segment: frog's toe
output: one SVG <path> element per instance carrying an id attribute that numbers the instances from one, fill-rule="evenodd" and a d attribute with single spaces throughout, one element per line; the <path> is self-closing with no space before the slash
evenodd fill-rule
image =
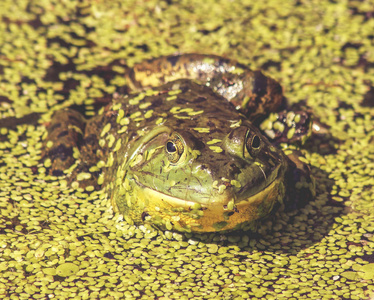
<path id="1" fill-rule="evenodd" d="M 312 133 L 312 129 L 313 119 L 311 114 L 307 111 L 283 111 L 281 112 L 269 114 L 271 115 L 261 123 L 260 128 L 263 132 L 274 144 L 278 144 L 283 143 L 300 145 L 304 144 L 306 140 L 310 137 Z"/>

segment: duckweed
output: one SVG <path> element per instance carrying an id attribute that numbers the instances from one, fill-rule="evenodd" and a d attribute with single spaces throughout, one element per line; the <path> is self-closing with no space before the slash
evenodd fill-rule
<path id="1" fill-rule="evenodd" d="M 138 1 L 119 1 L 87 3 L 76 1 L 65 2 L 49 0 L 42 4 L 4 0 L 0 12 L 0 128 L 0 294 L 2 299 L 89 299 L 193 299 L 371 299 L 374 295 L 373 253 L 374 245 L 374 149 L 374 111 L 370 101 L 370 90 L 374 81 L 372 41 L 373 23 L 371 19 L 373 3 L 353 1 L 282 2 L 230 1 L 184 1 L 173 3 L 149 1 L 140 5 Z M 205 234 L 197 235 L 158 231 L 148 226 L 133 226 L 114 213 L 105 194 L 91 186 L 84 191 L 77 182 L 69 184 L 63 176 L 57 177 L 46 174 L 51 161 L 39 162 L 48 123 L 53 112 L 72 106 L 82 108 L 88 118 L 99 107 L 109 102 L 112 94 L 126 89 L 124 75 L 128 67 L 144 59 L 177 52 L 216 53 L 237 59 L 255 69 L 260 67 L 282 83 L 288 103 L 293 104 L 303 101 L 311 108 L 317 120 L 329 126 L 327 135 L 317 135 L 307 142 L 305 155 L 312 168 L 317 184 L 316 200 L 299 209 L 287 212 L 281 210 L 272 218 L 262 221 L 256 232 L 235 232 L 228 234 Z M 151 118 L 152 114 L 126 116 L 125 111 L 119 111 L 117 120 L 125 130 L 130 118 Z M 106 137 L 110 124 L 102 127 L 100 143 L 108 143 L 116 150 L 121 142 Z M 169 101 L 176 100 L 178 89 L 170 93 Z M 34 112 L 40 114 L 38 121 L 27 117 Z M 91 174 L 82 172 L 78 180 L 85 180 Z M 226 185 L 216 182 L 216 187 L 223 192 Z M 210 128 L 193 128 L 199 132 L 210 132 Z M 182 114 L 187 117 L 202 113 L 197 111 Z M 232 128 L 240 126 L 240 122 L 233 121 Z M 160 118 L 153 121 L 160 125 L 164 120 Z"/>

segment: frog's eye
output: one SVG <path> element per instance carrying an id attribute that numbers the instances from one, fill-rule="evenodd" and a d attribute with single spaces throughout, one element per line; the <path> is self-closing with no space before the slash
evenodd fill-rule
<path id="1" fill-rule="evenodd" d="M 172 154 L 177 151 L 177 149 L 175 143 L 171 141 L 167 142 L 166 148 L 168 153 L 171 154 Z"/>
<path id="2" fill-rule="evenodd" d="M 182 155 L 184 150 L 184 146 L 182 141 L 180 137 L 176 134 L 173 134 L 170 138 L 166 143 L 165 145 L 165 149 L 167 156 L 168 160 L 172 163 L 177 163 L 180 159 Z"/>
<path id="3" fill-rule="evenodd" d="M 260 137 L 254 133 L 248 132 L 246 146 L 248 152 L 252 157 L 256 157 L 260 151 L 262 147 L 262 142 Z"/>

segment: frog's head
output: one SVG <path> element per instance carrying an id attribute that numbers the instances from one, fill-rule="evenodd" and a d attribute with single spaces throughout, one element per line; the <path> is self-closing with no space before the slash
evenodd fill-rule
<path id="1" fill-rule="evenodd" d="M 276 201 L 283 196 L 283 179 L 285 164 L 284 155 L 277 150 L 249 122 L 241 124 L 224 132 L 219 131 L 212 135 L 202 129 L 186 130 L 177 130 L 167 126 L 156 126 L 134 144 L 126 161 L 122 167 L 123 180 L 121 186 L 114 196 L 119 210 L 135 222 L 142 222 L 148 219 L 162 227 L 176 230 L 209 231 L 231 230 L 241 228 L 264 216 L 268 215 Z"/>

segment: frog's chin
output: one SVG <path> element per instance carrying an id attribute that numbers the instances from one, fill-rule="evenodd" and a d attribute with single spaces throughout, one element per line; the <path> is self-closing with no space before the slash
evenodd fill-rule
<path id="1" fill-rule="evenodd" d="M 277 201 L 281 201 L 284 189 L 281 179 L 276 179 L 266 187 L 259 192 L 247 198 L 236 201 L 232 198 L 223 198 L 216 201 L 212 201 L 208 204 L 202 204 L 168 195 L 158 191 L 142 186 L 134 187 L 133 191 L 137 198 L 137 201 L 144 203 L 142 213 L 148 217 L 145 219 L 161 227 L 181 231 L 206 232 L 223 231 L 239 229 L 269 214 Z"/>

